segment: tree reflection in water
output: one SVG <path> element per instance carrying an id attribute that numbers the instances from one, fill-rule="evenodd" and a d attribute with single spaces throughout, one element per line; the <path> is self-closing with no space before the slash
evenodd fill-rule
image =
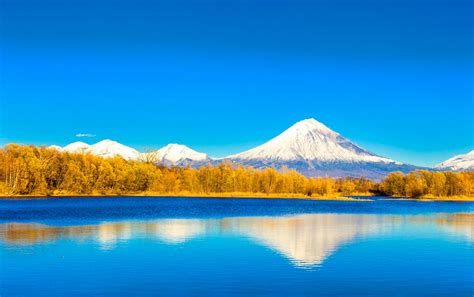
<path id="1" fill-rule="evenodd" d="M 136 222 L 124 222 L 102 223 L 94 225 L 62 226 L 54 226 L 32 223 L 8 223 L 0 224 L 0 239 L 7 245 L 29 245 L 40 244 L 58 240 L 69 240 L 84 241 L 89 240 L 99 243 L 100 247 L 106 249 L 111 249 L 120 243 L 138 238 L 157 239 L 165 244 L 174 245 L 182 244 L 191 239 L 210 235 L 225 234 L 246 237 L 257 243 L 265 246 L 288 258 L 297 267 L 310 267 L 321 265 L 326 258 L 343 245 L 362 237 L 389 231 L 395 228 L 408 217 L 389 215 L 331 214 L 307 214 L 300 215 L 277 217 L 234 217 L 218 219 L 162 219 L 154 221 Z M 467 213 L 431 216 L 418 216 L 407 219 L 413 223 L 435 223 L 448 231 L 466 236 L 469 240 L 473 240 L 474 230 L 474 214 Z"/>

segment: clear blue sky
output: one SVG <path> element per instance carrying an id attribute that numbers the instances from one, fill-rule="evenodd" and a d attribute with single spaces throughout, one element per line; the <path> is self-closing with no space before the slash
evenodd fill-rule
<path id="1" fill-rule="evenodd" d="M 138 148 L 162 146 L 170 142 L 182 143 L 215 156 L 239 152 L 270 139 L 298 120 L 313 117 L 345 136 L 375 153 L 418 165 L 433 165 L 455 154 L 464 153 L 474 148 L 473 86 L 474 82 L 474 5 L 472 0 L 302 0 L 240 0 L 190 1 L 96 0 L 2 0 L 0 33 L 0 145 L 11 142 L 62 145 L 79 140 L 91 143 L 107 138 Z M 95 134 L 95 138 L 76 138 L 77 133 Z"/>

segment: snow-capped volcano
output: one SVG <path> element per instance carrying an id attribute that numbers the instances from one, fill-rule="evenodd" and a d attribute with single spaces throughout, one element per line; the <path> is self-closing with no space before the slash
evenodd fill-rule
<path id="1" fill-rule="evenodd" d="M 287 167 L 298 171 L 308 176 L 331 176 L 335 177 L 354 176 L 364 176 L 372 178 L 379 178 L 392 171 L 397 170 L 406 172 L 414 169 L 414 166 L 402 164 L 393 160 L 379 156 L 364 149 L 353 143 L 314 119 L 306 119 L 295 124 L 273 139 L 253 149 L 227 157 L 234 163 L 260 168 L 271 167 L 280 168 Z"/>
<path id="2" fill-rule="evenodd" d="M 157 159 L 157 163 L 161 163 L 167 165 L 190 165 L 193 163 L 199 163 L 203 162 L 210 161 L 210 159 L 207 154 L 198 152 L 184 145 L 178 144 L 169 144 L 164 147 L 158 150 L 156 158 Z"/>
<path id="3" fill-rule="evenodd" d="M 443 170 L 464 171 L 470 171 L 474 170 L 474 150 L 473 150 L 469 152 L 469 153 L 456 156 L 449 159 L 437 165 L 435 168 Z"/>
<path id="4" fill-rule="evenodd" d="M 251 160 L 254 159 L 273 160 L 288 161 L 300 160 L 315 161 L 345 161 L 356 162 L 360 161 L 369 162 L 379 162 L 390 163 L 395 161 L 386 158 L 380 157 L 358 146 L 314 119 L 306 119 L 295 124 L 279 135 L 266 143 L 242 153 L 230 156 L 228 158 L 235 159 Z"/>
<path id="5" fill-rule="evenodd" d="M 111 140 L 103 140 L 93 145 L 90 145 L 83 142 L 75 142 L 68 145 L 60 149 L 67 152 L 76 153 L 91 153 L 91 154 L 107 158 L 110 157 L 119 156 L 127 160 L 136 160 L 140 158 L 140 153 L 136 150 L 132 148 Z M 58 149 L 57 145 L 55 148 Z"/>

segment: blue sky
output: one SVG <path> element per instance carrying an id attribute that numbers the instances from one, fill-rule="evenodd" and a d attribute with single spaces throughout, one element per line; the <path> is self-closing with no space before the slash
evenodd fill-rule
<path id="1" fill-rule="evenodd" d="M 222 156 L 250 148 L 275 136 L 298 120 L 313 117 L 362 146 L 380 155 L 419 165 L 433 165 L 451 156 L 474 149 L 473 87 L 474 83 L 474 5 L 472 0 L 335 0 L 293 1 L 252 0 L 177 1 L 2 0 L 0 35 L 0 143 L 65 144 L 79 140 L 91 143 L 107 138 L 138 148 L 157 148 L 171 142 L 182 143 L 215 156 Z M 94 134 L 95 138 L 77 138 L 77 133 Z"/>

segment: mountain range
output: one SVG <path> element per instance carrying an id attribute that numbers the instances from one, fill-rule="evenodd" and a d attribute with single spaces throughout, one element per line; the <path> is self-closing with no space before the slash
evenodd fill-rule
<path id="1" fill-rule="evenodd" d="M 104 157 L 120 156 L 127 160 L 134 160 L 147 159 L 166 166 L 188 166 L 197 167 L 208 164 L 217 164 L 225 162 L 257 168 L 273 167 L 279 170 L 294 169 L 307 176 L 352 177 L 358 177 L 362 176 L 373 179 L 380 179 L 390 172 L 397 171 L 407 172 L 417 169 L 429 169 L 413 165 L 406 164 L 384 157 L 375 154 L 361 147 L 314 119 L 305 119 L 295 124 L 276 137 L 261 145 L 244 152 L 221 158 L 213 158 L 204 153 L 198 152 L 184 145 L 178 144 L 169 144 L 156 151 L 142 153 L 132 148 L 111 140 L 104 140 L 92 145 L 81 142 L 75 142 L 63 147 L 51 146 L 59 150 L 76 153 L 89 153 Z M 434 170 L 474 170 L 474 150 L 467 154 L 454 157 L 436 166 Z"/>

